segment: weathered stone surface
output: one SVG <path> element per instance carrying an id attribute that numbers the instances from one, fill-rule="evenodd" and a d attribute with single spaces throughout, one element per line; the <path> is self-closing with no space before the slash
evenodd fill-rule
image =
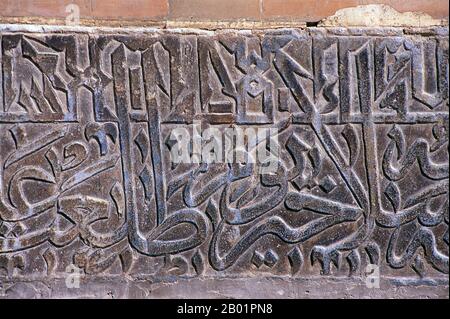
<path id="1" fill-rule="evenodd" d="M 397 11 L 391 7 L 386 5 L 366 5 L 364 6 L 358 6 L 354 8 L 348 8 L 339 10 L 333 15 L 326 18 L 319 23 L 320 26 L 345 26 L 349 27 L 354 26 L 368 26 L 366 27 L 375 26 L 379 27 L 388 26 L 409 26 L 414 25 L 420 27 L 443 25 L 443 21 L 433 18 L 429 15 L 421 12 L 406 12 L 402 13 Z"/>
<path id="2" fill-rule="evenodd" d="M 372 296 L 406 297 L 411 296 L 448 297 L 448 114 L 448 29 L 430 29 L 425 33 L 356 29 L 347 31 L 318 29 L 255 32 L 231 32 L 157 31 L 125 34 L 102 32 L 31 33 L 3 31 L 1 35 L 0 130 L 0 292 L 7 297 L 105 296 L 105 284 L 119 297 L 157 297 L 180 296 L 175 288 L 195 287 L 206 292 L 218 289 L 217 297 L 232 296 L 230 284 L 240 298 L 243 291 L 257 297 L 282 296 L 270 291 L 289 283 L 288 297 L 308 297 L 300 288 L 312 280 L 313 295 L 351 297 Z M 276 127 L 280 149 L 277 174 L 259 174 L 253 165 L 227 164 L 175 164 L 170 161 L 171 129 L 200 121 L 203 128 L 254 127 Z M 368 291 L 364 284 L 368 264 L 380 271 L 382 289 Z M 82 270 L 81 290 L 69 289 L 66 280 L 72 268 Z M 239 288 L 239 283 L 257 286 L 258 279 L 267 292 Z M 156 281 L 161 289 L 154 295 L 150 294 Z M 399 285 L 411 292 L 395 293 Z"/>

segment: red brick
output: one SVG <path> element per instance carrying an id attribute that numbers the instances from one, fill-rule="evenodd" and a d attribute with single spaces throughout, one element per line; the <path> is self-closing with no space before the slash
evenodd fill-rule
<path id="1" fill-rule="evenodd" d="M 217 20 L 244 19 L 253 20 L 260 20 L 260 0 L 169 0 L 169 16 L 171 19 L 182 20 L 192 19 Z"/>
<path id="2" fill-rule="evenodd" d="M 80 8 L 80 13 L 82 16 L 90 12 L 91 0 L 26 0 L 0 0 L 0 16 L 11 17 L 38 17 L 59 18 L 67 16 L 67 14 L 65 10 L 67 5 L 72 3 L 77 4 Z"/>
<path id="3" fill-rule="evenodd" d="M 0 0 L 0 17 L 27 17 L 62 18 L 66 16 L 65 7 L 72 2 L 80 6 L 81 18 L 90 18 L 109 19 L 118 21 L 123 20 L 165 20 L 170 12 L 170 19 L 181 20 L 233 20 L 237 19 L 258 20 L 284 20 L 317 21 L 334 14 L 339 9 L 365 4 L 388 4 L 400 12 L 415 11 L 421 11 L 439 19 L 448 18 L 449 14 L 449 5 L 448 0 L 319 0 L 174 0 L 43 0 Z"/>
<path id="4" fill-rule="evenodd" d="M 135 19 L 139 20 L 152 19 L 163 19 L 167 16 L 168 10 L 168 5 L 167 0 L 132 0 L 128 1 L 118 0 L 92 0 L 92 9 L 91 16 L 94 17 L 119 20 L 122 19 L 130 20 Z"/>
<path id="5" fill-rule="evenodd" d="M 350 7 L 354 7 L 359 5 L 376 4 L 385 4 L 389 5 L 400 12 L 415 11 L 423 12 L 440 19 L 449 17 L 449 7 L 448 0 L 430 0 L 426 1 L 420 0 L 325 0 L 321 1 L 311 0 L 263 0 L 263 6 L 262 19 L 278 19 L 282 20 L 295 19 L 302 21 L 317 21 L 334 14 L 337 10 Z"/>
<path id="6" fill-rule="evenodd" d="M 316 21 L 328 16 L 333 15 L 337 10 L 348 7 L 353 7 L 358 5 L 359 0 L 325 0 L 321 1 L 311 0 L 263 0 L 263 10 L 262 15 L 263 19 L 278 19 L 282 20 L 291 19 L 297 19 L 303 21 Z"/>

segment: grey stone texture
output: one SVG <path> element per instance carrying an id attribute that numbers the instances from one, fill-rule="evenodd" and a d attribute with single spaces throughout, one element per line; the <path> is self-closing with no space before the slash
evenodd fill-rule
<path id="1" fill-rule="evenodd" d="M 395 28 L 318 28 L 247 31 L 150 30 L 54 29 L 50 30 L 1 27 L 0 36 L 0 298 L 56 298 L 69 297 L 170 298 L 244 298 L 448 298 L 449 244 L 448 216 L 449 168 L 448 28 L 407 29 Z M 172 129 L 198 122 L 204 128 L 276 128 L 279 145 L 278 170 L 273 174 L 259 174 L 255 164 L 175 164 L 170 159 Z M 368 282 L 380 274 L 380 288 L 370 288 Z"/>

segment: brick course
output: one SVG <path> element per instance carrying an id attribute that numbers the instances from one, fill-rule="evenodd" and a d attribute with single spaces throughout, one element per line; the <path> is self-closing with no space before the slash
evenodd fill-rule
<path id="1" fill-rule="evenodd" d="M 192 21 L 196 20 L 223 21 L 241 19 L 252 21 L 297 21 L 302 22 L 317 21 L 334 14 L 339 9 L 367 4 L 386 4 L 401 12 L 414 11 L 420 11 L 428 14 L 437 19 L 448 19 L 449 5 L 447 0 L 432 0 L 428 1 L 416 0 L 407 1 L 401 0 L 328 0 L 317 1 L 313 0 L 182 0 L 130 0 L 126 1 L 116 0 L 59 0 L 55 1 L 45 0 L 0 0 L 0 18 L 20 17 L 27 18 L 31 17 L 38 18 L 62 18 L 66 16 L 65 7 L 72 2 L 80 6 L 81 19 L 101 19 L 121 21 L 143 21 L 188 20 Z"/>

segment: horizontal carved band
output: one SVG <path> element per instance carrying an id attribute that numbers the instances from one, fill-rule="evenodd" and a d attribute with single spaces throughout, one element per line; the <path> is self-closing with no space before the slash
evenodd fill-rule
<path id="1" fill-rule="evenodd" d="M 448 273 L 448 157 L 449 102 L 448 93 L 448 37 L 436 35 L 372 36 L 344 36 L 285 29 L 254 34 L 232 33 L 192 34 L 185 33 L 101 34 L 53 34 L 1 33 L 0 67 L 0 276 L 61 274 L 73 265 L 87 274 L 211 275 L 216 273 L 300 276 L 323 274 L 362 276 L 369 265 L 377 266 L 384 277 L 426 276 L 443 277 Z M 178 126 L 191 130 L 196 122 L 203 129 L 272 128 L 279 147 L 276 172 L 262 174 L 250 163 L 176 163 L 171 160 L 171 131 Z"/>

